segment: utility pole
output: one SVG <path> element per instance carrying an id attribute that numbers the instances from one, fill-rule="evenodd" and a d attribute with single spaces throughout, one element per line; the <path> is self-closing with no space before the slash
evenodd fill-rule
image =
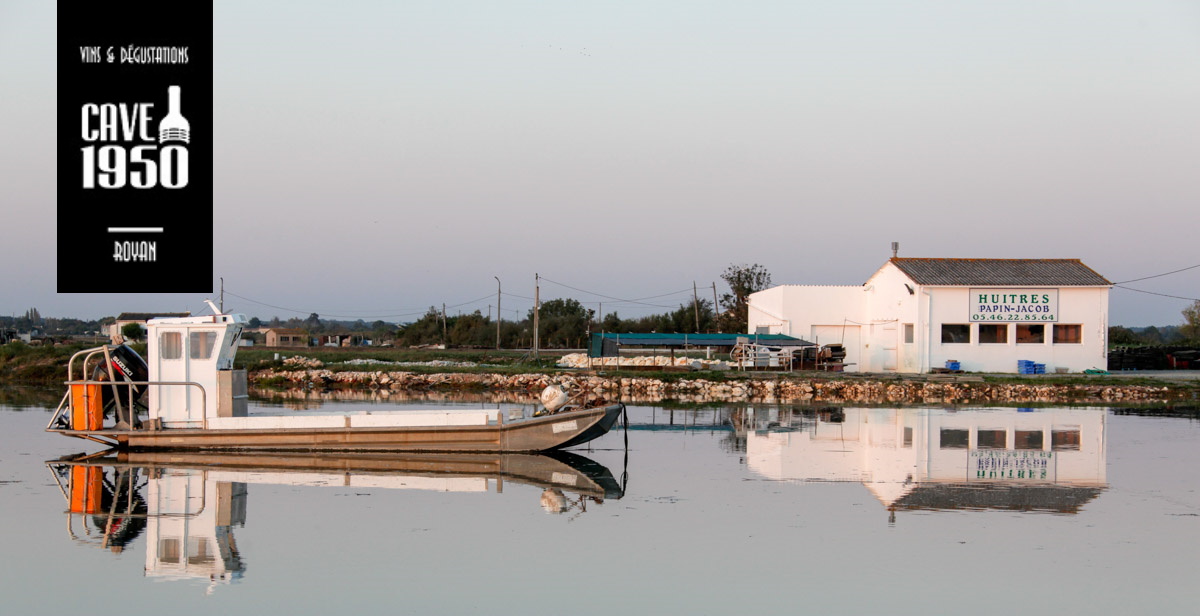
<path id="1" fill-rule="evenodd" d="M 443 347 L 446 348 L 448 347 L 447 335 L 446 312 L 446 306 L 444 302 L 443 304 L 442 316 L 443 320 Z"/>
<path id="2" fill-rule="evenodd" d="M 220 295 L 219 304 L 220 312 L 224 315 L 224 308 L 223 304 L 224 292 L 223 277 L 220 277 Z"/>
<path id="3" fill-rule="evenodd" d="M 497 280 L 498 287 L 496 308 L 497 307 L 496 338 L 496 349 L 499 350 L 500 348 L 501 322 L 502 318 L 501 307 L 501 282 L 497 275 L 493 277 Z"/>
<path id="4" fill-rule="evenodd" d="M 694 300 L 694 307 L 696 327 L 696 333 L 700 333 L 700 320 L 698 307 L 698 303 L 697 286 L 695 281 L 693 282 Z"/>
<path id="5" fill-rule="evenodd" d="M 719 320 L 716 319 L 717 315 L 719 315 L 719 311 L 717 301 L 717 295 L 715 285 L 713 281 L 712 286 L 714 301 L 713 306 L 714 314 L 714 318 L 716 321 L 716 328 L 719 334 L 720 330 L 719 325 Z"/>
<path id="6" fill-rule="evenodd" d="M 539 320 L 540 298 L 540 277 L 538 273 L 535 273 L 535 296 L 533 332 L 533 353 L 535 361 L 539 359 Z"/>

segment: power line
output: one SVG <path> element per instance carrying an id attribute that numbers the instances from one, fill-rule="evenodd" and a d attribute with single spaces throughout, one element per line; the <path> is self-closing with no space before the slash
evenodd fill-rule
<path id="1" fill-rule="evenodd" d="M 620 298 L 582 289 L 552 280 L 542 276 L 541 279 L 560 286 L 580 292 L 616 301 L 643 305 L 661 308 L 670 309 L 675 307 L 669 306 L 642 302 L 641 299 L 653 299 L 686 293 L 690 293 L 691 289 L 686 289 L 674 292 L 634 299 Z"/>
<path id="2" fill-rule="evenodd" d="M 328 318 L 353 319 L 363 319 L 370 318 L 374 319 L 393 318 L 399 318 L 425 314 L 428 309 L 398 314 L 382 314 L 378 315 L 362 314 L 335 314 L 323 313 L 317 310 L 304 310 L 280 306 L 271 304 L 236 294 L 226 289 L 226 294 L 255 304 L 299 314 L 311 314 L 316 313 Z M 480 301 L 481 300 L 474 300 L 458 304 L 452 307 L 461 306 Z M 483 298 L 491 297 L 490 293 L 487 297 Z"/>
<path id="3" fill-rule="evenodd" d="M 1118 286 L 1123 284 L 1145 280 L 1161 277 L 1193 269 L 1200 268 L 1200 264 L 1195 265 L 1172 271 L 1160 274 L 1112 283 Z"/>
<path id="4" fill-rule="evenodd" d="M 1155 293 L 1152 291 L 1143 291 L 1139 288 L 1123 287 L 1120 285 L 1111 285 L 1117 288 L 1127 289 L 1125 291 L 1135 291 L 1139 293 L 1145 293 L 1148 295 L 1158 295 L 1158 297 L 1162 298 L 1181 299 L 1189 301 L 1200 301 L 1200 299 L 1192 298 L 1184 298 L 1179 295 L 1169 295 L 1165 293 Z"/>
<path id="5" fill-rule="evenodd" d="M 451 308 L 455 308 L 479 302 L 485 300 L 489 299 L 493 296 L 490 292 L 489 294 L 483 297 L 463 303 L 447 306 L 447 309 Z"/>

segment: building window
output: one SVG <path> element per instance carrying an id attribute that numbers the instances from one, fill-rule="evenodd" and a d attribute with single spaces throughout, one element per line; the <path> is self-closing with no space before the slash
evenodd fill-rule
<path id="1" fill-rule="evenodd" d="M 970 324 L 942 324 L 942 343 L 970 343 Z"/>
<path id="2" fill-rule="evenodd" d="M 1015 430 L 1015 449 L 1020 450 L 1039 450 L 1043 449 L 1044 435 L 1043 431 L 1039 430 Z"/>
<path id="3" fill-rule="evenodd" d="M 182 356 L 182 340 L 181 333 L 177 332 L 165 332 L 160 334 L 159 349 L 161 359 L 168 360 L 180 359 Z"/>
<path id="4" fill-rule="evenodd" d="M 1052 451 L 1076 451 L 1080 450 L 1081 436 L 1081 431 L 1077 428 L 1054 428 L 1052 431 Z"/>
<path id="5" fill-rule="evenodd" d="M 915 339 L 915 331 L 914 324 L 906 323 L 904 326 L 904 343 L 909 344 L 913 344 Z"/>
<path id="6" fill-rule="evenodd" d="M 982 344 L 1006 344 L 1008 341 L 1008 324 L 979 324 L 979 342 Z"/>
<path id="7" fill-rule="evenodd" d="M 1045 340 L 1045 326 L 1042 324 L 1018 324 L 1016 327 L 1016 344 L 1042 344 Z"/>
<path id="8" fill-rule="evenodd" d="M 964 429 L 940 429 L 940 439 L 939 444 L 941 449 L 966 449 L 969 445 L 969 431 Z"/>
<path id="9" fill-rule="evenodd" d="M 999 430 L 977 430 L 977 449 L 1006 449 L 1006 431 L 1001 429 Z"/>
<path id="10" fill-rule="evenodd" d="M 207 359 L 211 357 L 216 338 L 216 332 L 191 332 L 189 339 L 190 346 L 189 357 L 192 359 Z"/>
<path id="11" fill-rule="evenodd" d="M 1082 344 L 1082 326 L 1078 324 L 1057 324 L 1053 326 L 1053 342 L 1056 344 Z"/>

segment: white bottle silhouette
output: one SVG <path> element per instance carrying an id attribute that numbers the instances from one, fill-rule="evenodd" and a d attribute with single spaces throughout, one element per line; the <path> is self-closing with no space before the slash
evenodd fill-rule
<path id="1" fill-rule="evenodd" d="M 180 141 L 184 143 L 190 143 L 190 122 L 180 114 L 180 94 L 181 88 L 177 86 L 168 86 L 168 112 L 159 123 L 159 143 L 170 141 Z"/>

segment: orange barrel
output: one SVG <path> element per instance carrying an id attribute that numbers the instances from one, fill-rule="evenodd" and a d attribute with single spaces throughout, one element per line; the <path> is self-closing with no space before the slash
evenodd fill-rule
<path id="1" fill-rule="evenodd" d="M 103 402 L 101 392 L 101 385 L 95 384 L 81 385 L 71 385 L 71 424 L 73 430 L 98 430 L 102 427 L 103 417 Z"/>
<path id="2" fill-rule="evenodd" d="M 76 465 L 71 470 L 70 491 L 71 495 L 70 502 L 70 512 L 90 514 L 100 511 L 100 505 L 102 485 L 102 467 Z"/>

